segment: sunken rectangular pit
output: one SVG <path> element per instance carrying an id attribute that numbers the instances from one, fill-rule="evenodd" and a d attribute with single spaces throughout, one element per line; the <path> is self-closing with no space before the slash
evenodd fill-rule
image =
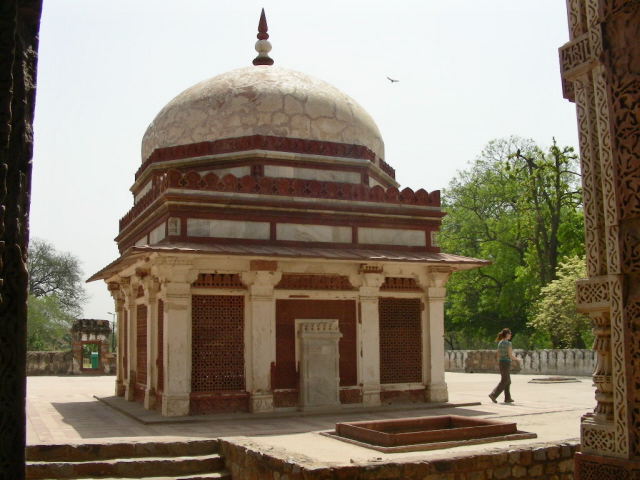
<path id="1" fill-rule="evenodd" d="M 337 423 L 335 433 L 328 435 L 335 438 L 382 451 L 406 451 L 427 450 L 507 440 L 513 440 L 529 438 L 537 438 L 536 434 L 517 430 L 517 423 L 512 423 L 453 415 L 398 419 L 390 420 Z"/>

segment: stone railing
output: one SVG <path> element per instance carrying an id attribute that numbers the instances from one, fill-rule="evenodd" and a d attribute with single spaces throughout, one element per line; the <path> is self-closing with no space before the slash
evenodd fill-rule
<path id="1" fill-rule="evenodd" d="M 80 365 L 75 360 L 71 351 L 31 351 L 27 353 L 27 376 L 55 375 L 67 375 L 80 374 Z"/>
<path id="2" fill-rule="evenodd" d="M 557 350 L 514 350 L 514 354 L 523 361 L 516 363 L 512 363 L 512 373 L 551 375 L 591 376 L 595 370 L 596 355 L 593 350 L 579 349 L 559 349 Z M 454 372 L 477 373 L 495 373 L 497 368 L 496 350 L 450 350 L 445 352 L 445 371 Z"/>

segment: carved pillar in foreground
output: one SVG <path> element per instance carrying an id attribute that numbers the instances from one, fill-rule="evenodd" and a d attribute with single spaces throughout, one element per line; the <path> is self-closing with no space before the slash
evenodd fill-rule
<path id="1" fill-rule="evenodd" d="M 4 0 L 0 9 L 0 106 L 0 464 L 0 478 L 24 479 L 25 469 L 26 418 L 25 414 L 26 374 L 27 277 L 26 262 L 28 238 L 28 220 L 33 139 L 33 113 L 35 102 L 36 63 L 38 47 L 38 33 L 42 6 L 40 1 Z"/>
<path id="2" fill-rule="evenodd" d="M 581 428 L 582 453 L 576 455 L 576 479 L 606 478 L 627 479 L 640 478 L 640 308 L 640 144 L 640 3 L 632 0 L 567 0 L 570 41 L 560 49 L 564 97 L 576 103 L 583 179 L 586 257 L 588 278 L 577 283 L 578 309 L 593 319 L 597 360 L 594 376 L 596 406 L 594 412 L 583 417 Z"/>

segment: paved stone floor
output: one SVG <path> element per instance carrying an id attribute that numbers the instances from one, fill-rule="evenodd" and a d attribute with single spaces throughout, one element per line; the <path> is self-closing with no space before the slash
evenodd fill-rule
<path id="1" fill-rule="evenodd" d="M 416 404 L 402 408 L 384 408 L 374 411 L 347 409 L 338 412 L 318 414 L 265 415 L 235 414 L 165 419 L 155 411 L 146 411 L 138 404 L 113 397 L 115 378 L 110 376 L 88 377 L 69 376 L 59 377 L 27 377 L 27 443 L 95 443 L 134 440 L 141 441 L 156 441 L 210 437 L 231 437 L 260 449 L 286 451 L 294 455 L 308 455 L 311 450 L 316 461 L 347 463 L 385 456 L 378 452 L 317 435 L 318 431 L 331 430 L 337 422 L 452 414 L 497 419 L 517 423 L 519 430 L 537 433 L 538 439 L 517 441 L 518 445 L 529 443 L 558 443 L 579 438 L 580 417 L 594 408 L 594 389 L 590 378 L 577 376 L 578 383 L 529 383 L 546 376 L 512 375 L 512 394 L 516 400 L 515 404 L 492 403 L 487 395 L 500 378 L 497 374 L 446 373 L 450 403 L 468 405 L 454 408 Z M 457 451 L 480 450 L 506 446 L 499 443 L 458 447 Z M 392 456 L 438 455 L 439 451 L 396 454 Z M 120 409 L 109 406 L 95 397 L 105 398 Z"/>

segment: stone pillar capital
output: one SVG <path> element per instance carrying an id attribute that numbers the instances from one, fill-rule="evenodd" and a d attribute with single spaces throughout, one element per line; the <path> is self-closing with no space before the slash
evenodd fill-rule
<path id="1" fill-rule="evenodd" d="M 141 282 L 144 288 L 145 296 L 150 304 L 156 301 L 157 294 L 160 288 L 160 283 L 159 278 L 155 276 L 149 275 L 142 278 Z"/>
<path id="2" fill-rule="evenodd" d="M 163 284 L 164 289 L 165 297 L 169 298 L 170 297 L 176 298 L 183 297 L 189 297 L 191 289 L 191 283 L 183 282 L 167 282 Z"/>
<path id="3" fill-rule="evenodd" d="M 442 287 L 431 287 L 426 289 L 426 292 L 430 301 L 444 301 L 446 293 L 446 288 Z"/>
<path id="4" fill-rule="evenodd" d="M 362 275 L 363 281 L 361 291 L 363 287 L 368 287 L 378 289 L 381 287 L 385 280 L 385 276 L 381 273 L 363 273 Z"/>
<path id="5" fill-rule="evenodd" d="M 159 279 L 163 283 L 170 282 L 191 284 L 197 279 L 199 271 L 194 268 L 194 261 L 190 258 L 181 258 L 173 256 L 168 257 L 161 257 L 155 260 L 153 267 L 151 270 Z"/>
<path id="6" fill-rule="evenodd" d="M 451 267 L 445 266 L 428 266 L 426 274 L 418 275 L 417 280 L 420 286 L 426 290 L 431 287 L 443 288 L 447 282 L 453 270 Z"/>
<path id="7" fill-rule="evenodd" d="M 282 277 L 282 273 L 275 271 L 249 271 L 247 272 L 241 272 L 240 277 L 243 283 L 248 287 L 250 295 L 253 297 L 268 297 L 269 299 L 273 296 L 273 292 L 275 287 Z"/>

